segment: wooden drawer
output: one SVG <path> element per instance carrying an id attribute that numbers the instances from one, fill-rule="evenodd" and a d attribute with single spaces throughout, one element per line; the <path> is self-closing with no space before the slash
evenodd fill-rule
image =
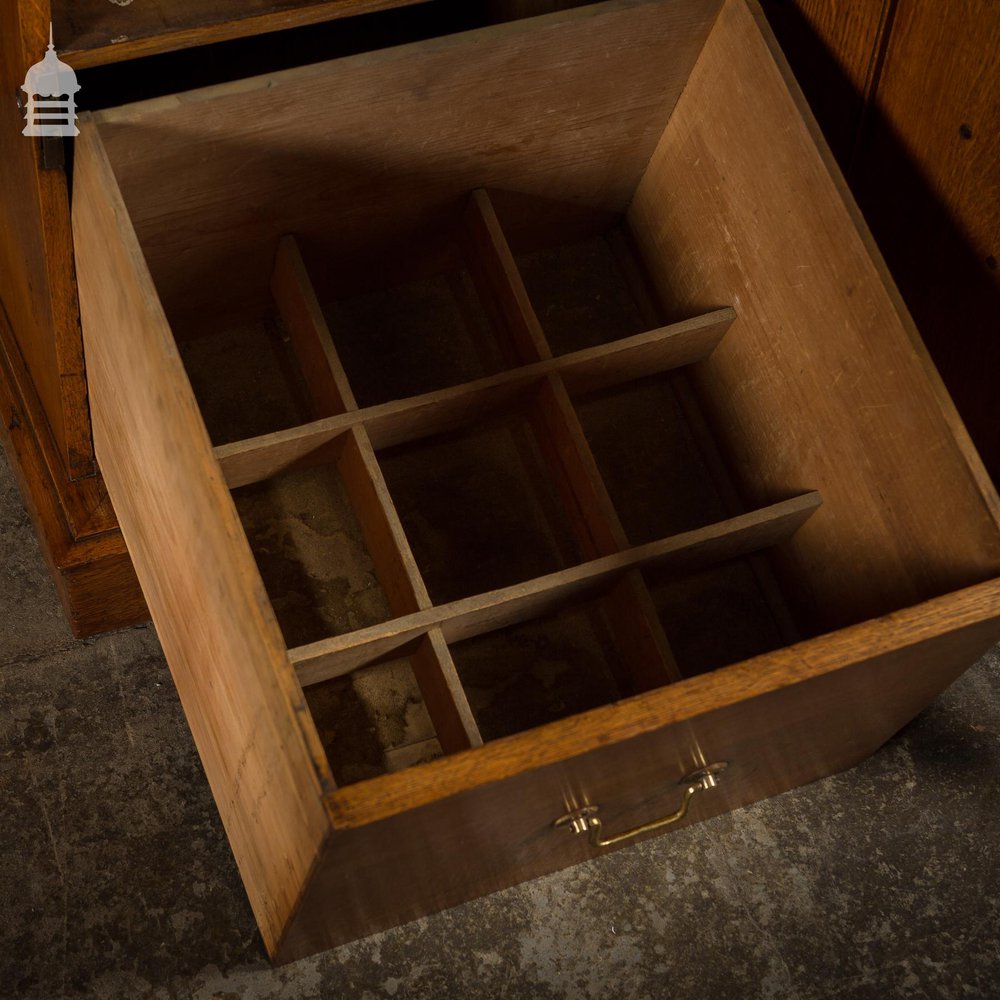
<path id="1" fill-rule="evenodd" d="M 759 15 L 745 0 L 619 1 L 104 112 L 82 123 L 75 156 L 73 222 L 96 452 L 268 949 L 288 960 L 584 859 L 606 840 L 670 817 L 671 825 L 710 817 L 856 763 L 909 720 L 1000 634 L 999 502 Z"/>

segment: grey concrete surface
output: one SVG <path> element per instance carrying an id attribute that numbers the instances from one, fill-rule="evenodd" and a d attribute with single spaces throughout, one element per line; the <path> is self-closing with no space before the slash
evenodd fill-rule
<path id="1" fill-rule="evenodd" d="M 69 633 L 5 464 L 0 477 L 0 997 L 190 998 L 221 1000 L 351 997 L 803 998 L 1000 997 L 1000 788 L 1000 655 L 994 650 L 874 758 L 848 772 L 755 806 L 280 969 L 268 964 L 154 633 L 145 627 L 76 643 Z"/>

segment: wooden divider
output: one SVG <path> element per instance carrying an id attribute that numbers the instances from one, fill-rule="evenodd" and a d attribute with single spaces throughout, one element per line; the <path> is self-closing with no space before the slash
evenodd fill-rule
<path id="1" fill-rule="evenodd" d="M 809 493 L 701 528 L 635 547 L 631 547 L 580 424 L 571 396 L 679 367 L 709 356 L 735 317 L 730 308 L 592 348 L 554 357 L 486 191 L 470 195 L 463 232 L 468 268 L 514 367 L 510 370 L 449 388 L 359 409 L 294 238 L 281 239 L 273 272 L 272 293 L 301 366 L 316 418 L 312 423 L 214 449 L 230 487 L 258 481 L 292 467 L 335 459 L 394 617 L 388 621 L 288 651 L 303 686 L 315 684 L 403 654 L 410 658 L 443 750 L 452 752 L 483 743 L 447 645 L 535 617 L 591 594 L 597 594 L 628 668 L 627 688 L 646 690 L 682 679 L 641 572 L 643 567 L 658 565 L 690 570 L 750 554 L 788 539 L 822 503 L 818 493 Z M 457 427 L 520 398 L 585 560 L 581 564 L 515 585 L 436 606 L 429 597 L 377 461 L 375 450 Z"/>
<path id="2" fill-rule="evenodd" d="M 697 570 L 725 560 L 740 557 L 788 540 L 822 504 L 819 493 L 810 492 L 747 514 L 622 551 L 521 583 L 426 609 L 379 624 L 289 650 L 289 655 L 305 687 L 399 655 L 423 636 L 439 629 L 448 642 L 460 641 L 542 615 L 613 583 L 642 566 L 662 566 L 677 570 Z"/>
<path id="3" fill-rule="evenodd" d="M 393 616 L 404 616 L 431 609 L 431 602 L 380 469 L 365 424 L 358 422 L 348 426 L 338 444 L 337 467 L 360 525 L 377 576 L 385 592 Z M 321 418 L 360 412 L 294 238 L 285 236 L 279 243 L 272 279 L 272 296 L 288 329 L 291 344 L 299 360 L 316 415 Z M 482 744 L 482 739 L 440 628 L 428 628 L 409 655 L 428 712 L 444 752 L 451 753 Z"/>
<path id="4" fill-rule="evenodd" d="M 556 369 L 545 376 L 529 412 L 536 437 L 561 496 L 571 527 L 587 559 L 625 551 L 628 541 L 596 463 L 560 372 Z M 464 218 L 470 271 L 501 335 L 506 335 L 509 350 L 517 364 L 536 364 L 553 356 L 487 192 L 481 189 L 471 195 Z M 630 687 L 639 692 L 683 679 L 641 573 L 635 568 L 617 581 L 603 607 L 618 647 L 623 651 Z"/>
<path id="5" fill-rule="evenodd" d="M 736 315 L 727 307 L 685 321 L 516 368 L 451 387 L 360 409 L 352 408 L 292 428 L 216 447 L 215 452 L 231 489 L 263 480 L 286 470 L 328 460 L 327 447 L 355 426 L 365 426 L 375 448 L 388 447 L 449 430 L 503 407 L 540 383 L 551 374 L 559 374 L 571 395 L 609 387 L 693 363 L 708 356 L 723 337 Z M 317 370 L 315 353 L 300 354 L 304 365 Z"/>
<path id="6" fill-rule="evenodd" d="M 745 509 L 728 468 L 710 429 L 687 374 L 683 371 L 670 370 L 669 381 L 701 457 L 726 512 L 733 515 Z M 610 234 L 609 243 L 620 271 L 624 277 L 631 297 L 643 320 L 652 327 L 660 321 L 661 315 L 630 235 L 620 228 Z M 796 624 L 764 554 L 758 553 L 748 556 L 747 563 L 785 645 L 791 645 L 804 638 Z"/>

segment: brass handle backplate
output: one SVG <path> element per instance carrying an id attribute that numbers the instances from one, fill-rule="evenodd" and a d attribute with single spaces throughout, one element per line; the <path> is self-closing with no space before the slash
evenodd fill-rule
<path id="1" fill-rule="evenodd" d="M 597 814 L 600 807 L 595 805 L 583 806 L 561 817 L 554 822 L 554 827 L 567 827 L 577 834 L 588 833 L 591 845 L 595 848 L 608 847 L 681 821 L 687 814 L 691 800 L 698 792 L 713 789 L 719 782 L 719 777 L 728 765 L 725 761 L 708 765 L 686 776 L 678 783 L 684 787 L 680 805 L 675 812 L 615 835 L 603 837 L 601 819 Z"/>

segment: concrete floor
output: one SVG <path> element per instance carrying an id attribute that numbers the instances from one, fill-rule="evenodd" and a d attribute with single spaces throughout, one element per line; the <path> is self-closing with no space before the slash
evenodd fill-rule
<path id="1" fill-rule="evenodd" d="M 1000 995 L 1000 686 L 1000 650 L 989 655 L 874 758 L 854 770 L 781 797 L 281 969 L 269 967 L 154 633 L 145 627 L 77 643 L 68 630 L 6 464 L 0 469 L 0 997 L 250 1000 L 334 997 L 635 997 L 778 998 L 995 997 Z"/>

